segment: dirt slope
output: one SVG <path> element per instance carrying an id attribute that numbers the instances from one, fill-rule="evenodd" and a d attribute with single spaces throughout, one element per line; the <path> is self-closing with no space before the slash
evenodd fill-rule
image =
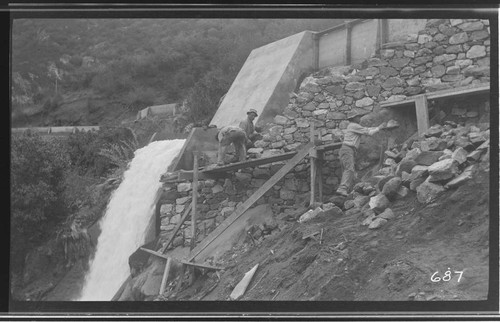
<path id="1" fill-rule="evenodd" d="M 294 221 L 283 221 L 280 229 L 264 238 L 261 243 L 254 246 L 250 240 L 235 246 L 221 258 L 219 264 L 229 268 L 220 274 L 220 281 L 215 273 L 209 273 L 197 279 L 194 284 L 177 294 L 176 300 L 227 300 L 234 287 L 256 263 L 261 264 L 246 293 L 240 300 L 340 300 L 345 301 L 372 300 L 485 300 L 488 294 L 489 226 L 489 171 L 483 169 L 478 172 L 472 180 L 456 189 L 446 191 L 433 203 L 425 205 L 417 202 L 415 191 L 390 205 L 396 217 L 379 229 L 371 230 L 361 224 L 365 217 L 362 213 L 351 214 L 347 211 L 344 215 L 335 217 L 319 216 L 310 221 L 301 224 Z M 303 239 L 303 232 L 316 228 L 323 228 L 322 242 L 309 238 Z M 449 281 L 431 282 L 431 275 L 443 277 L 448 270 L 452 273 Z M 455 271 L 463 271 L 460 281 L 459 276 Z M 280 213 L 281 218 L 287 217 Z"/>

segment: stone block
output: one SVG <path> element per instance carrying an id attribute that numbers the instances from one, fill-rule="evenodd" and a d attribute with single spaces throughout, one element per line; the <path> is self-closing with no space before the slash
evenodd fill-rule
<path id="1" fill-rule="evenodd" d="M 368 228 L 371 229 L 377 229 L 381 227 L 388 222 L 387 221 L 387 220 L 383 218 L 376 218 L 369 224 Z"/>
<path id="2" fill-rule="evenodd" d="M 442 186 L 428 181 L 424 181 L 423 183 L 419 185 L 416 189 L 417 193 L 417 200 L 421 203 L 429 203 L 435 199 L 441 193 L 445 190 Z"/>
<path id="3" fill-rule="evenodd" d="M 384 194 L 379 194 L 369 199 L 371 200 L 369 202 L 370 209 L 374 210 L 376 213 L 380 213 L 385 210 L 388 206 L 390 202 Z"/>
<path id="4" fill-rule="evenodd" d="M 390 220 L 395 218 L 395 216 L 393 212 L 390 208 L 386 208 L 382 213 L 377 216 L 380 218 L 384 218 L 382 219 Z"/>
<path id="5" fill-rule="evenodd" d="M 414 160 L 417 165 L 422 165 L 429 166 L 436 162 L 443 154 L 443 152 L 441 151 L 422 151 Z"/>
<path id="6" fill-rule="evenodd" d="M 447 180 L 452 178 L 458 173 L 457 164 L 453 159 L 444 159 L 446 160 L 439 161 L 429 166 L 428 170 L 429 174 L 429 181 L 433 182 Z"/>
<path id="7" fill-rule="evenodd" d="M 177 191 L 180 192 L 187 192 L 191 190 L 192 188 L 192 184 L 190 182 L 187 182 L 183 183 L 179 183 L 177 186 Z"/>

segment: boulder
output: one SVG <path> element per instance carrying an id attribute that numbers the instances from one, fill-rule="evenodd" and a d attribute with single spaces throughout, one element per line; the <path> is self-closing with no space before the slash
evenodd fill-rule
<path id="1" fill-rule="evenodd" d="M 369 224 L 368 228 L 371 229 L 375 229 L 379 228 L 388 222 L 387 221 L 387 220 L 383 218 L 376 218 Z"/>
<path id="2" fill-rule="evenodd" d="M 370 198 L 369 196 L 358 196 L 353 200 L 354 206 L 360 208 L 364 206 L 365 204 L 369 202 Z"/>
<path id="3" fill-rule="evenodd" d="M 426 181 L 426 179 L 422 177 L 420 177 L 415 179 L 410 182 L 410 186 L 409 187 L 411 191 L 416 191 L 419 186 Z"/>
<path id="4" fill-rule="evenodd" d="M 399 199 L 406 197 L 409 193 L 409 189 L 406 187 L 402 185 L 401 185 L 396 193 L 396 198 Z"/>
<path id="5" fill-rule="evenodd" d="M 452 153 L 451 158 L 453 160 L 459 164 L 463 164 L 467 159 L 468 152 L 463 148 L 461 147 L 459 147 Z"/>
<path id="6" fill-rule="evenodd" d="M 393 199 L 396 195 L 400 186 L 402 181 L 400 177 L 395 177 L 391 179 L 383 186 L 382 190 L 382 194 L 383 194 L 390 199 Z"/>
<path id="7" fill-rule="evenodd" d="M 485 150 L 475 150 L 467 155 L 467 160 L 477 162 L 481 156 L 484 151 Z"/>
<path id="8" fill-rule="evenodd" d="M 373 209 L 376 213 L 380 213 L 385 210 L 388 206 L 390 202 L 384 194 L 379 194 L 369 199 L 371 200 L 369 202 L 370 209 Z"/>
<path id="9" fill-rule="evenodd" d="M 443 187 L 447 189 L 455 188 L 463 184 L 473 178 L 473 174 L 471 170 L 467 170 L 469 171 L 464 171 L 464 172 L 453 179 L 447 183 L 445 183 L 447 184 Z"/>
<path id="10" fill-rule="evenodd" d="M 395 218 L 395 216 L 393 212 L 390 208 L 386 208 L 382 213 L 377 216 L 380 218 L 382 218 L 388 220 Z"/>
<path id="11" fill-rule="evenodd" d="M 428 203 L 435 199 L 437 196 L 445 190 L 441 185 L 435 184 L 427 180 L 421 184 L 416 188 L 417 194 L 417 200 L 421 203 Z"/>
<path id="12" fill-rule="evenodd" d="M 453 159 L 444 159 L 446 160 L 439 161 L 433 164 L 428 168 L 429 175 L 429 181 L 433 182 L 451 179 L 458 173 L 457 164 Z"/>
<path id="13" fill-rule="evenodd" d="M 328 203 L 323 205 L 323 209 L 322 213 L 327 216 L 336 216 L 343 215 L 343 213 L 341 209 L 333 204 L 334 203 Z"/>
<path id="14" fill-rule="evenodd" d="M 425 138 L 426 137 L 438 137 L 442 134 L 443 130 L 441 126 L 439 125 L 435 125 L 431 127 L 424 133 Z"/>
<path id="15" fill-rule="evenodd" d="M 422 165 L 429 166 L 436 162 L 443 154 L 443 152 L 441 151 L 422 151 L 414 160 L 417 165 Z"/>
<path id="16" fill-rule="evenodd" d="M 344 209 L 347 210 L 353 208 L 355 205 L 353 200 L 349 200 L 345 201 L 344 205 Z"/>
<path id="17" fill-rule="evenodd" d="M 397 176 L 401 176 L 403 171 L 404 172 L 411 173 L 412 170 L 414 166 L 418 165 L 417 164 L 414 160 L 408 159 L 405 156 L 405 158 L 401 160 L 396 169 L 396 174 Z"/>

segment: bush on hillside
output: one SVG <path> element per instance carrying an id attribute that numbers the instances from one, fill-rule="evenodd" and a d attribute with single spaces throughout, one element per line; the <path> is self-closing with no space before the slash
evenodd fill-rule
<path id="1" fill-rule="evenodd" d="M 130 130 L 122 128 L 102 128 L 97 132 L 78 132 L 71 134 L 66 142 L 68 151 L 72 166 L 76 168 L 80 174 L 85 174 L 96 177 L 101 177 L 117 166 L 108 159 L 100 154 L 101 150 L 112 145 L 123 141 L 128 142 L 134 139 Z"/>
<path id="2" fill-rule="evenodd" d="M 197 82 L 193 89 L 189 92 L 186 103 L 188 110 L 188 115 L 191 121 L 195 123 L 203 121 L 212 118 L 218 108 L 218 104 L 222 96 L 226 93 L 230 86 L 232 80 L 227 77 L 219 70 L 214 72 L 210 72 Z"/>
<path id="3" fill-rule="evenodd" d="M 70 167 L 70 161 L 60 142 L 56 140 L 44 140 L 39 135 L 27 133 L 29 134 L 12 137 L 11 160 L 11 248 L 13 264 L 17 266 L 22 265 L 25 254 L 33 246 L 37 244 L 47 237 L 47 233 L 50 228 L 64 220 L 67 215 L 67 206 L 64 199 L 64 181 L 65 171 Z"/>

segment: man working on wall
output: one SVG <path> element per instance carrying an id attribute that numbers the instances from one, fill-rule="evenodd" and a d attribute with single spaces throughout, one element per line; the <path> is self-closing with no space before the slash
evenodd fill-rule
<path id="1" fill-rule="evenodd" d="M 378 127 L 364 127 L 359 124 L 361 116 L 354 112 L 350 112 L 347 117 L 350 122 L 345 130 L 343 130 L 344 136 L 343 143 L 339 151 L 339 157 L 342 167 L 342 171 L 343 171 L 340 185 L 336 192 L 338 195 L 347 196 L 353 186 L 355 177 L 355 156 L 360 143 L 361 135 L 373 135 L 385 127 L 385 123 L 380 124 Z"/>
<path id="2" fill-rule="evenodd" d="M 241 162 L 246 160 L 246 149 L 245 144 L 247 141 L 247 137 L 245 133 L 241 128 L 233 126 L 225 126 L 218 131 L 216 138 L 219 143 L 217 165 L 225 165 L 226 150 L 232 143 L 235 149 L 236 157 L 230 162 L 234 162 L 237 160 Z"/>
<path id="3" fill-rule="evenodd" d="M 256 132 L 255 125 L 254 127 L 253 121 L 258 115 L 256 110 L 254 109 L 250 109 L 247 113 L 247 117 L 244 121 L 240 122 L 239 127 L 244 130 L 245 133 L 247 137 L 246 145 L 247 149 L 253 147 L 254 142 L 260 137 L 260 134 Z"/>

